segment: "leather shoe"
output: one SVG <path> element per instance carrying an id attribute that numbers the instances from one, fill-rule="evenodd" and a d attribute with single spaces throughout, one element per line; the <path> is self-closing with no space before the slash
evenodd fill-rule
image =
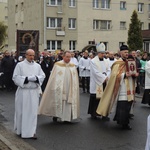
<path id="1" fill-rule="evenodd" d="M 102 120 L 105 121 L 110 121 L 110 118 L 106 116 L 107 117 L 102 116 Z"/>
<path id="2" fill-rule="evenodd" d="M 132 127 L 128 125 L 123 125 L 122 128 L 124 130 L 132 130 Z"/>
<path id="3" fill-rule="evenodd" d="M 93 115 L 91 115 L 91 119 L 97 119 L 97 116 Z"/>
<path id="4" fill-rule="evenodd" d="M 37 136 L 35 134 L 32 138 L 31 136 L 31 139 L 37 140 Z"/>
<path id="5" fill-rule="evenodd" d="M 53 117 L 53 122 L 57 122 L 57 117 Z"/>

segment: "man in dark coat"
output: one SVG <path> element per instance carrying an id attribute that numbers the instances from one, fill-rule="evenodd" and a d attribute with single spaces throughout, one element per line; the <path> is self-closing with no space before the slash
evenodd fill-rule
<path id="1" fill-rule="evenodd" d="M 14 59 L 10 56 L 10 53 L 7 49 L 4 54 L 4 57 L 1 62 L 1 66 L 4 74 L 4 81 L 7 91 L 11 91 L 14 87 L 14 84 L 12 80 L 13 70 L 14 72 L 15 63 Z"/>
<path id="2" fill-rule="evenodd" d="M 42 91 L 44 91 L 48 81 L 50 74 L 51 71 L 53 66 L 53 61 L 49 54 L 49 52 L 45 51 L 43 57 L 43 61 L 41 63 L 41 67 L 43 71 L 44 72 L 46 77 L 45 78 L 43 83 L 41 87 L 42 89 Z"/>

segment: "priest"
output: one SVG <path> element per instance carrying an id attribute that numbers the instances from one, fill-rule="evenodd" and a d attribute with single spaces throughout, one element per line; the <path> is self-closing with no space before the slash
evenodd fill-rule
<path id="1" fill-rule="evenodd" d="M 96 56 L 91 60 L 90 67 L 90 97 L 88 110 L 88 114 L 90 114 L 92 119 L 97 119 L 98 115 L 99 116 L 96 112 L 97 107 L 101 98 L 103 94 L 104 88 L 105 90 L 106 83 L 110 74 L 111 70 L 110 67 L 109 62 L 108 60 L 104 58 L 105 52 L 105 47 L 104 43 L 100 43 L 96 45 L 97 51 L 97 56 Z M 105 117 L 101 118 L 104 120 L 109 120 L 109 118 Z"/>
<path id="2" fill-rule="evenodd" d="M 17 135 L 19 135 L 23 138 L 31 138 L 35 139 L 37 138 L 35 134 L 36 134 L 37 119 L 39 102 L 40 92 L 41 91 L 40 87 L 45 77 L 45 75 L 41 68 L 39 64 L 37 64 L 34 60 L 35 53 L 34 50 L 30 49 L 28 49 L 25 54 L 26 58 L 24 61 L 18 63 L 15 68 L 13 75 L 13 79 L 14 83 L 18 86 L 15 97 L 15 121 L 14 119 L 15 126 L 14 124 L 15 130 Z"/>
<path id="3" fill-rule="evenodd" d="M 142 100 L 142 104 L 148 104 L 150 107 L 150 60 L 146 62 L 145 69 L 145 88 Z"/>
<path id="4" fill-rule="evenodd" d="M 59 121 L 58 120 L 62 122 L 63 121 L 71 122 L 73 120 L 78 118 L 79 116 L 79 84 L 78 75 L 76 67 L 73 63 L 70 62 L 71 56 L 71 55 L 70 51 L 65 51 L 63 55 L 63 60 L 56 62 L 53 69 L 52 70 L 51 75 L 48 82 L 45 90 L 43 94 L 39 109 L 39 114 L 40 114 L 53 117 L 53 121 L 55 122 Z"/>
<path id="5" fill-rule="evenodd" d="M 145 150 L 150 150 L 150 114 L 147 119 L 147 138 L 146 143 Z"/>
<path id="6" fill-rule="evenodd" d="M 126 61 L 128 57 L 128 49 L 127 45 L 122 45 L 120 48 L 120 52 L 121 58 L 112 65 L 112 70 L 110 78 L 108 83 L 102 96 L 101 100 L 97 109 L 97 113 L 100 115 L 105 116 L 109 115 L 110 111 L 115 109 L 116 111 L 114 119 L 114 121 L 118 121 L 116 122 L 121 125 L 123 129 L 131 130 L 131 128 L 129 124 L 129 115 L 132 103 L 133 103 L 135 91 L 135 85 L 136 77 L 138 76 L 138 72 L 133 75 L 126 69 Z M 112 107 L 115 106 L 117 107 Z"/>

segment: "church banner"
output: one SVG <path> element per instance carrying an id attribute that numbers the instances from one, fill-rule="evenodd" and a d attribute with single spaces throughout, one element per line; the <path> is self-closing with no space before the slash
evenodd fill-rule
<path id="1" fill-rule="evenodd" d="M 37 30 L 17 30 L 17 57 L 22 56 L 24 57 L 25 55 L 26 50 L 29 49 L 29 48 L 34 50 L 35 52 L 35 59 L 39 58 L 38 57 L 39 47 L 39 31 Z"/>

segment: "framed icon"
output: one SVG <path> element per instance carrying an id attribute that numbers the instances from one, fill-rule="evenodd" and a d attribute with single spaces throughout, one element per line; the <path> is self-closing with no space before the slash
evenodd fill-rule
<path id="1" fill-rule="evenodd" d="M 137 72 L 137 68 L 135 60 L 127 60 L 126 62 L 126 66 L 127 72 L 128 72 L 132 75 L 134 76 Z"/>

